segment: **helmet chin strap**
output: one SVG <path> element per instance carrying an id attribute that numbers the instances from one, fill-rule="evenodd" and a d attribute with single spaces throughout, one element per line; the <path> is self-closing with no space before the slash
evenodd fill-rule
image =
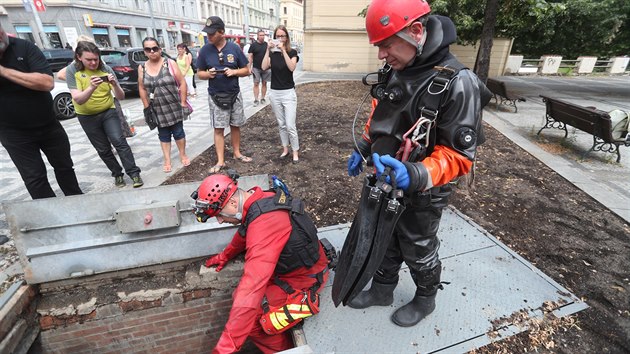
<path id="1" fill-rule="evenodd" d="M 420 57 L 423 51 L 423 47 L 425 43 L 427 37 L 426 34 L 426 28 L 424 25 L 422 28 L 423 33 L 420 42 L 418 42 L 411 36 L 407 33 L 406 29 L 404 29 L 396 33 L 396 36 L 406 41 L 417 49 L 416 53 L 416 57 Z M 409 64 L 413 63 L 413 61 Z"/>
<path id="2" fill-rule="evenodd" d="M 222 213 L 224 216 L 234 218 L 240 221 L 242 221 L 243 209 L 244 203 L 245 201 L 243 195 L 243 191 L 239 188 L 235 194 L 238 194 L 238 204 L 237 213 L 232 215 L 230 215 L 226 213 Z"/>

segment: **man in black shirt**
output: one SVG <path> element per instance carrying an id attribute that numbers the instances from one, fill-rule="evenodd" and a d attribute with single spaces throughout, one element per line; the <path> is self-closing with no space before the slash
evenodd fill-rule
<path id="1" fill-rule="evenodd" d="M 55 197 L 47 177 L 46 167 L 41 156 L 42 151 L 54 169 L 57 182 L 65 195 L 82 194 L 74 170 L 70 152 L 70 145 L 67 134 L 55 117 L 50 91 L 54 86 L 52 72 L 43 54 L 33 43 L 17 38 L 10 38 L 0 24 L 0 112 L 0 142 L 7 151 L 18 170 L 32 199 Z"/>
<path id="2" fill-rule="evenodd" d="M 262 105 L 266 103 L 265 98 L 267 90 L 267 83 L 270 79 L 271 75 L 271 70 L 263 70 L 261 65 L 264 56 L 267 50 L 268 43 L 264 41 L 265 33 L 261 28 L 257 34 L 257 40 L 252 43 L 249 48 L 248 55 L 250 70 L 253 74 L 253 78 L 254 82 L 253 86 L 254 96 L 254 106 L 258 106 L 259 101 Z M 262 80 L 262 89 L 260 101 L 258 99 L 260 90 L 259 85 Z"/>

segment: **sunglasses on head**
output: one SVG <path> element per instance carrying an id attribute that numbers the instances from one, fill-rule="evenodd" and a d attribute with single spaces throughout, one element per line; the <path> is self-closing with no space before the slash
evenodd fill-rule
<path id="1" fill-rule="evenodd" d="M 224 54 L 221 52 L 219 52 L 218 55 L 219 63 L 222 64 L 224 63 L 224 57 L 223 59 Z"/>
<path id="2" fill-rule="evenodd" d="M 160 47 L 156 46 L 152 47 L 144 47 L 144 51 L 147 52 L 158 52 L 160 49 Z"/>

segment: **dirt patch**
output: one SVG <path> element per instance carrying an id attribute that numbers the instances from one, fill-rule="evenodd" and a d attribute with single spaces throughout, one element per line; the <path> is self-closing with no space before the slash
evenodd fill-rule
<path id="1" fill-rule="evenodd" d="M 536 350 L 540 352 L 587 352 L 610 353 L 630 352 L 630 256 L 630 225 L 489 126 L 486 127 L 487 142 L 480 148 L 475 182 L 471 188 L 459 187 L 450 203 L 559 283 L 587 302 L 590 308 L 567 320 L 561 321 L 546 320 L 527 332 L 481 349 L 475 352 L 520 352 Z M 247 164 L 227 159 L 229 165 L 243 175 L 266 173 L 281 176 L 292 190 L 306 201 L 308 210 L 313 214 L 319 227 L 350 222 L 355 212 L 362 179 L 347 177 L 346 162 L 353 145 L 351 139 L 352 121 L 358 106 L 368 89 L 358 82 L 326 82 L 298 86 L 298 127 L 301 147 L 300 164 L 279 160 L 281 150 L 276 122 L 269 106 L 250 118 L 242 133 L 243 149 L 254 157 L 254 162 Z M 165 183 L 170 184 L 202 180 L 216 160 L 214 148 L 210 148 Z M 228 149 L 225 156 L 232 156 Z"/>

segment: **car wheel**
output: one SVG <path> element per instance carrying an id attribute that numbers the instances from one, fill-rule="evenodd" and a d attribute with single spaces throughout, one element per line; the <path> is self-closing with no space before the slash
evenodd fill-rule
<path id="1" fill-rule="evenodd" d="M 72 98 L 70 94 L 66 93 L 61 93 L 54 98 L 53 105 L 54 112 L 59 120 L 64 120 L 76 117 L 75 109 L 72 102 Z"/>

